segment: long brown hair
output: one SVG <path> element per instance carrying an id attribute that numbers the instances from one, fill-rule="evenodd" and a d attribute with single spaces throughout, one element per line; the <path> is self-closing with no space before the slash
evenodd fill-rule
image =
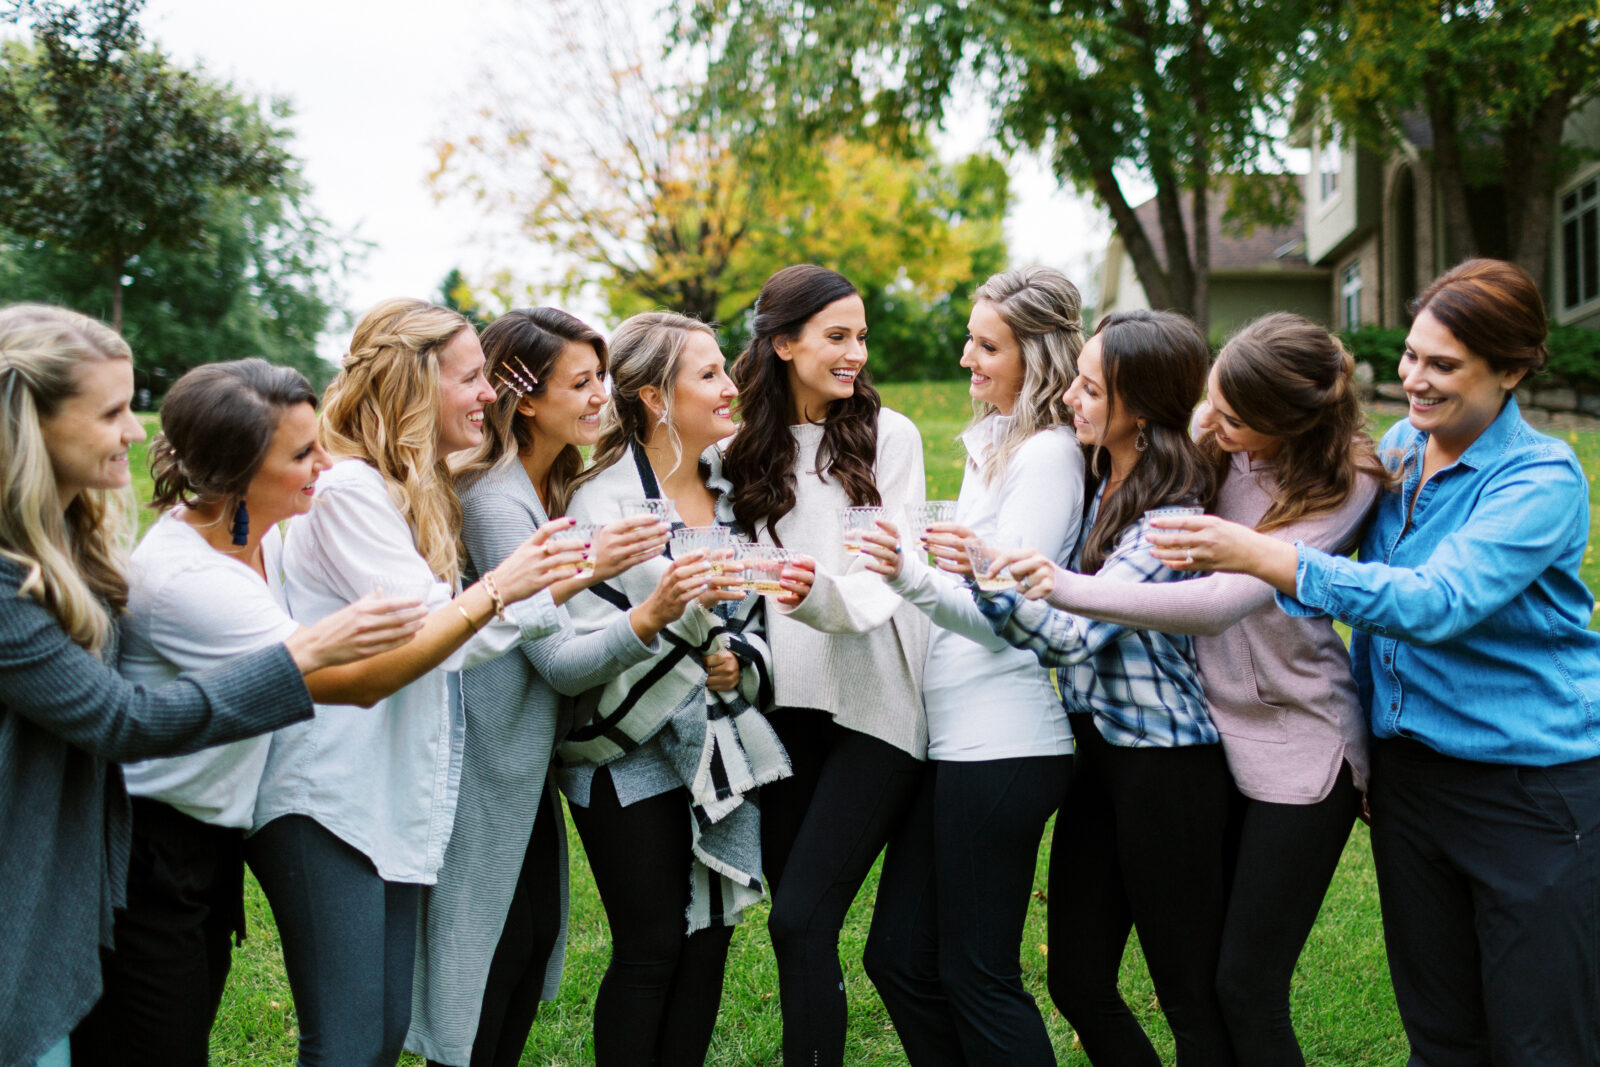
<path id="1" fill-rule="evenodd" d="M 1365 430 L 1365 416 L 1354 383 L 1354 359 L 1326 329 L 1298 315 L 1278 311 L 1244 325 L 1225 343 L 1213 367 L 1223 399 L 1243 423 L 1256 432 L 1281 439 L 1273 462 L 1277 487 L 1270 505 L 1256 528 L 1267 532 L 1342 506 L 1354 490 L 1360 475 L 1366 474 L 1385 487 L 1393 480 Z M 1208 430 L 1199 441 L 1220 483 L 1233 461 Z"/>
<path id="2" fill-rule="evenodd" d="M 523 396 L 544 397 L 548 387 L 548 377 L 568 344 L 587 344 L 595 350 L 602 378 L 608 372 L 609 348 L 600 333 L 566 312 L 550 306 L 515 309 L 497 318 L 479 336 L 486 355 L 485 373 L 497 389 L 498 400 L 486 410 L 484 447 L 465 465 L 457 470 L 458 488 L 465 489 L 492 468 L 531 448 L 538 430 L 533 419 L 519 415 L 517 405 Z M 552 518 L 564 515 L 576 479 L 584 465 L 579 447 L 568 443 L 556 456 L 549 473 L 547 513 Z"/>
<path id="3" fill-rule="evenodd" d="M 1203 502 L 1211 497 L 1213 471 L 1188 433 L 1189 419 L 1204 390 L 1210 350 L 1195 323 L 1177 313 L 1136 310 L 1109 314 L 1097 326 L 1107 398 L 1108 423 L 1119 404 L 1143 422 L 1144 447 L 1125 480 L 1109 500 L 1104 500 L 1085 542 L 1080 564 L 1085 574 L 1099 571 L 1123 530 L 1137 521 L 1145 511 L 1159 506 Z M 1109 474 L 1109 459 L 1097 444 L 1090 452 L 1089 470 L 1097 479 Z"/>
<path id="4" fill-rule="evenodd" d="M 724 471 L 735 486 L 731 504 L 738 524 L 753 535 L 763 522 L 776 542 L 776 524 L 795 507 L 798 446 L 788 425 L 792 402 L 787 363 L 778 356 L 774 340 L 800 335 L 808 321 L 829 304 L 859 293 L 853 284 L 837 272 L 812 264 L 799 264 L 777 271 L 763 286 L 755 306 L 751 340 L 733 366 L 732 377 L 739 390 L 740 427 L 725 456 Z M 823 435 L 817 458 L 817 475 L 837 480 L 854 506 L 878 506 L 882 501 L 874 477 L 880 399 L 863 366 L 856 378 L 854 394 L 831 402 L 822 421 Z"/>
<path id="5" fill-rule="evenodd" d="M 460 573 L 462 551 L 457 537 L 462 511 L 445 455 L 438 449 L 441 394 L 439 351 L 471 324 L 455 311 L 418 300 L 401 298 L 383 301 L 364 314 L 357 325 L 341 371 L 325 392 L 320 432 L 325 448 L 334 456 L 360 458 L 373 466 L 384 478 L 390 498 L 406 520 L 419 553 L 439 579 L 452 583 Z"/>

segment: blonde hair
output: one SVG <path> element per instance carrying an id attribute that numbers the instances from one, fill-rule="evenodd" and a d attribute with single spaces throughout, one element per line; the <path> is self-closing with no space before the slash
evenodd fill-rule
<path id="1" fill-rule="evenodd" d="M 1084 344 L 1079 290 L 1063 273 L 1050 267 L 1036 266 L 992 275 L 974 294 L 974 302 L 989 302 L 1018 342 L 1024 375 L 1008 432 L 992 451 L 981 474 L 988 485 L 996 483 L 1011 458 L 1028 438 L 1043 430 L 1072 425 L 1071 412 L 1062 397 L 1076 375 L 1076 360 Z M 973 426 L 999 411 L 993 404 L 975 401 Z"/>
<path id="2" fill-rule="evenodd" d="M 684 353 L 692 334 L 703 333 L 715 339 L 715 331 L 704 322 L 687 316 L 665 312 L 649 312 L 630 317 L 614 332 L 610 341 L 610 372 L 612 380 L 611 400 L 602 410 L 601 434 L 594 450 L 592 465 L 572 482 L 573 491 L 622 458 L 632 442 L 646 443 L 654 420 L 665 424 L 674 452 L 674 471 L 683 462 L 682 445 L 675 427 L 674 389 Z M 639 395 L 643 387 L 656 387 L 664 404 L 662 414 L 654 419 Z"/>
<path id="3" fill-rule="evenodd" d="M 0 555 L 28 569 L 19 591 L 52 611 L 73 641 L 98 654 L 111 636 L 114 614 L 126 606 L 127 588 L 124 569 L 133 500 L 129 490 L 83 490 L 64 509 L 40 423 L 78 392 L 78 365 L 90 360 L 132 360 L 126 341 L 108 327 L 74 311 L 42 305 L 20 304 L 0 310 L 0 540 Z"/>
<path id="4" fill-rule="evenodd" d="M 324 412 L 320 427 L 322 442 L 331 455 L 363 459 L 383 475 L 390 497 L 410 527 L 418 552 L 441 581 L 454 582 L 460 573 L 461 549 L 455 532 L 460 528 L 461 508 L 445 458 L 438 448 L 440 397 L 439 351 L 471 324 L 455 311 L 417 300 L 401 298 L 384 301 L 368 310 L 357 324 L 341 370 L 324 394 Z"/>

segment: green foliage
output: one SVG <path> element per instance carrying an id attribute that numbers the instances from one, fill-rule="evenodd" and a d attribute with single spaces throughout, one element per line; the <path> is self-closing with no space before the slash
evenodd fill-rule
<path id="1" fill-rule="evenodd" d="M 34 44 L 8 43 L 0 51 L 0 226 L 24 240 L 79 254 L 98 271 L 109 293 L 112 323 L 121 329 L 122 276 L 132 258 L 148 249 L 203 245 L 216 203 L 231 193 L 258 195 L 281 189 L 292 173 L 283 131 L 274 125 L 286 112 L 251 109 L 226 87 L 171 65 L 159 51 L 144 47 L 137 19 L 144 0 L 95 0 L 76 6 L 58 0 L 24 0 L 11 13 L 11 21 L 30 25 Z"/>
<path id="2" fill-rule="evenodd" d="M 0 299 L 63 304 L 117 324 L 133 347 L 139 395 L 154 405 L 182 372 L 203 362 L 257 356 L 299 368 L 320 390 L 335 369 L 315 351 L 317 342 L 343 298 L 334 280 L 366 246 L 336 231 L 309 206 L 310 192 L 289 152 L 288 106 L 280 101 L 265 107 L 198 73 L 173 68 L 159 53 L 142 50 L 134 19 L 141 4 L 108 0 L 80 9 L 33 4 L 35 46 L 9 45 L 0 54 L 0 143 L 16 153 L 0 165 Z M 155 125 L 155 130 L 129 131 L 127 125 Z"/>
<path id="3" fill-rule="evenodd" d="M 480 330 L 492 322 L 495 316 L 482 306 L 474 294 L 471 285 L 458 267 L 453 267 L 440 282 L 438 302 L 443 306 L 456 311 L 464 316 Z"/>
<path id="4" fill-rule="evenodd" d="M 711 77 L 701 97 L 704 110 L 735 121 L 757 152 L 823 132 L 868 131 L 913 145 L 920 130 L 941 122 L 958 87 L 985 93 L 1005 141 L 1044 150 L 1061 180 L 1093 192 L 1107 205 L 1152 303 L 1204 314 L 1200 292 L 1210 266 L 1202 228 L 1188 226 L 1179 207 L 1184 193 L 1207 194 L 1215 174 L 1240 174 L 1271 166 L 1277 140 L 1270 120 L 1296 73 L 1308 4 L 1303 0 L 1267 5 L 1241 0 L 1164 5 L 1137 0 L 1001 0 L 997 3 L 950 5 L 938 0 L 832 0 L 799 6 L 784 0 L 689 0 L 677 36 L 712 51 Z M 1160 232 L 1148 233 L 1124 193 L 1124 179 L 1134 173 L 1156 185 Z M 1240 204 L 1279 218 L 1282 203 Z"/>
<path id="5" fill-rule="evenodd" d="M 1357 362 L 1365 363 L 1372 368 L 1375 382 L 1399 381 L 1398 365 L 1408 332 L 1408 328 L 1389 328 L 1369 326 L 1352 331 L 1339 332 L 1338 336 Z"/>

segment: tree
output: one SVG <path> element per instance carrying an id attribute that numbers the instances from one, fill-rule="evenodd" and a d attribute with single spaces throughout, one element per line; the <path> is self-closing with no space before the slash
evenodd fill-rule
<path id="1" fill-rule="evenodd" d="M 1563 125 L 1576 106 L 1600 89 L 1600 6 L 1584 0 L 1346 0 L 1318 35 L 1322 58 L 1311 88 L 1330 101 L 1334 117 L 1367 143 L 1415 152 L 1401 133 L 1404 115 L 1422 113 L 1431 134 L 1433 175 L 1440 186 L 1447 261 L 1479 254 L 1502 256 L 1518 263 L 1543 285 L 1548 278 L 1555 189 L 1572 157 L 1562 146 Z M 1489 190 L 1491 197 L 1473 196 L 1473 190 Z"/>
<path id="2" fill-rule="evenodd" d="M 784 168 L 770 167 L 713 120 L 684 125 L 695 84 L 691 65 L 674 55 L 651 60 L 627 19 L 613 5 L 563 3 L 539 13 L 544 53 L 558 57 L 521 82 L 495 68 L 484 90 L 491 101 L 477 110 L 478 129 L 439 143 L 439 166 L 432 178 L 440 195 L 462 192 L 518 219 L 522 233 L 557 252 L 570 266 L 558 287 L 567 297 L 584 288 L 599 289 L 617 316 L 660 306 L 732 325 L 729 342 L 739 339 L 739 317 L 768 275 L 783 265 L 808 260 L 838 266 L 868 293 L 882 293 L 885 312 L 902 315 L 931 308 L 1005 261 L 1002 222 L 1008 200 L 1004 169 L 986 156 L 951 166 L 941 163 L 925 140 L 893 153 L 879 140 L 832 137 L 786 147 Z M 519 43 L 511 49 L 521 70 L 529 49 Z"/>
<path id="3" fill-rule="evenodd" d="M 677 39 L 706 47 L 712 56 L 704 106 L 738 114 L 747 137 L 772 137 L 775 131 L 882 128 L 902 137 L 939 122 L 960 88 L 986 96 L 1005 142 L 1045 150 L 1059 179 L 1094 193 L 1107 207 L 1152 304 L 1183 311 L 1206 323 L 1210 254 L 1205 226 L 1190 227 L 1180 206 L 1185 192 L 1193 194 L 1192 218 L 1205 220 L 1216 174 L 1248 173 L 1272 164 L 1276 132 L 1272 122 L 1297 69 L 1298 41 L 1310 6 L 1302 0 L 1263 5 L 1252 0 L 1009 0 L 953 5 L 937 0 L 826 0 L 802 6 L 779 0 L 688 0 Z M 1127 195 L 1125 181 L 1135 173 L 1154 183 L 1165 263 L 1157 254 Z M 1280 221 L 1296 204 L 1292 201 L 1232 202 L 1240 221 Z"/>
<path id="4" fill-rule="evenodd" d="M 19 237 L 80 254 L 95 267 L 108 294 L 112 324 L 122 329 L 123 279 L 133 258 L 150 249 L 193 246 L 204 241 L 204 226 L 216 202 L 234 193 L 256 196 L 281 187 L 290 170 L 282 132 L 272 124 L 285 115 L 250 112 L 229 89 L 171 65 L 159 51 L 145 47 L 137 21 L 144 0 L 91 0 L 80 7 L 58 0 L 21 0 L 9 12 L 11 22 L 30 24 L 33 44 L 10 43 L 0 50 L 0 226 Z"/>

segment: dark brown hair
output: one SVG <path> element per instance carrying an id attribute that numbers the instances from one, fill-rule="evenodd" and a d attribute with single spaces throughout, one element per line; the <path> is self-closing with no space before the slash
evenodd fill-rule
<path id="1" fill-rule="evenodd" d="M 316 407 L 316 394 L 299 371 L 255 358 L 197 366 L 186 373 L 169 389 L 160 410 L 162 430 L 155 438 L 149 452 L 154 485 L 151 506 L 163 510 L 182 504 L 233 506 L 243 498 L 266 456 L 282 414 L 287 408 L 303 403 Z"/>
<path id="2" fill-rule="evenodd" d="M 1465 261 L 1435 279 L 1410 306 L 1413 316 L 1428 310 L 1466 349 L 1485 359 L 1497 373 L 1520 369 L 1535 373 L 1543 368 L 1549 356 L 1546 344 L 1548 325 L 1543 299 L 1533 278 L 1518 265 L 1496 259 L 1478 258 Z"/>
<path id="3" fill-rule="evenodd" d="M 739 390 L 740 428 L 727 452 L 723 469 L 735 486 L 731 503 L 738 524 L 753 536 L 762 522 L 777 542 L 776 524 L 795 507 L 798 446 L 788 426 L 792 402 L 787 363 L 777 355 L 774 340 L 799 335 L 810 319 L 829 304 L 859 293 L 853 284 L 836 272 L 810 263 L 783 268 L 768 279 L 759 294 L 752 323 L 752 339 L 733 365 L 732 376 Z M 856 378 L 853 395 L 831 402 L 822 421 L 823 435 L 817 458 L 817 475 L 837 480 L 854 506 L 876 506 L 882 503 L 874 478 L 880 399 L 863 366 Z"/>
<path id="4" fill-rule="evenodd" d="M 514 309 L 494 320 L 479 336 L 486 358 L 485 374 L 497 389 L 498 400 L 486 410 L 485 427 L 486 440 L 482 451 L 457 472 L 458 488 L 464 489 L 497 464 L 530 448 L 538 431 L 533 420 L 519 415 L 516 409 L 522 396 L 544 397 L 549 376 L 568 344 L 587 344 L 595 350 L 602 378 L 607 372 L 610 350 L 601 334 L 567 312 L 551 307 Z M 550 471 L 546 508 L 551 518 L 564 514 L 575 479 L 584 465 L 579 447 L 569 444 L 556 456 Z"/>
<path id="5" fill-rule="evenodd" d="M 1374 444 L 1365 430 L 1365 414 L 1354 384 L 1354 360 L 1341 343 L 1324 328 L 1300 316 L 1278 311 L 1245 324 L 1224 345 L 1214 366 L 1221 395 L 1240 421 L 1255 431 L 1281 440 L 1274 462 L 1277 490 L 1257 529 L 1267 532 L 1310 516 L 1339 509 L 1354 490 L 1363 472 L 1385 487 L 1393 477 L 1377 457 Z M 1200 439 L 1200 447 L 1212 464 L 1220 484 L 1233 461 L 1208 430 Z"/>
<path id="6" fill-rule="evenodd" d="M 1213 481 L 1212 469 L 1189 434 L 1189 420 L 1204 390 L 1210 349 L 1195 324 L 1184 316 L 1169 312 L 1136 310 L 1107 314 L 1097 326 L 1107 399 L 1108 423 L 1118 404 L 1126 406 L 1132 416 L 1142 420 L 1146 447 L 1137 456 L 1133 468 L 1109 501 L 1104 500 L 1083 548 L 1081 563 L 1084 574 L 1098 572 L 1122 532 L 1146 511 L 1160 506 L 1203 502 L 1210 499 Z M 1104 452 L 1097 444 L 1090 452 L 1090 471 L 1097 479 L 1110 472 L 1100 470 Z"/>

